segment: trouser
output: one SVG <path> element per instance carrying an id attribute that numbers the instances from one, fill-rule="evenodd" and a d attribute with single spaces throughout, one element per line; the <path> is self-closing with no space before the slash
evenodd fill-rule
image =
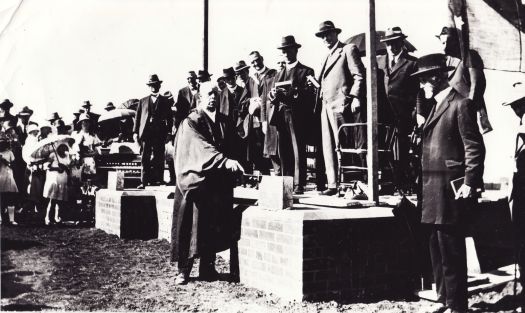
<path id="1" fill-rule="evenodd" d="M 458 225 L 430 225 L 431 231 L 429 241 L 430 254 L 437 294 L 438 296 L 438 301 L 446 305 L 453 310 L 466 310 L 468 306 L 467 285 L 467 268 L 465 238 L 465 233 Z"/>
<path id="2" fill-rule="evenodd" d="M 525 189 L 521 180 L 513 179 L 513 189 L 512 201 L 508 204 L 510 204 L 514 238 L 515 246 L 515 256 L 520 272 L 520 276 L 519 280 L 523 289 L 525 285 Z M 525 306 L 525 292 L 522 292 L 519 300 L 521 306 Z"/>
<path id="3" fill-rule="evenodd" d="M 153 134 L 142 139 L 141 144 L 142 151 L 141 152 L 141 161 L 142 167 L 141 180 L 143 184 L 163 181 L 165 165 L 165 137 L 160 134 Z"/>
<path id="4" fill-rule="evenodd" d="M 264 135 L 261 128 L 252 128 L 248 138 L 248 159 L 250 164 L 251 170 L 253 164 L 254 169 L 259 171 L 265 175 L 269 175 L 269 171 L 270 165 L 268 160 L 263 156 L 264 144 Z M 252 173 L 249 170 L 248 173 Z"/>
<path id="5" fill-rule="evenodd" d="M 296 129 L 300 129 L 300 127 L 296 127 L 297 123 L 293 118 L 291 110 L 285 109 L 282 111 L 283 117 L 282 125 L 278 128 L 279 136 L 279 152 L 278 150 L 281 166 L 281 174 L 284 176 L 294 176 L 294 186 L 306 186 L 306 171 L 307 167 L 306 156 L 306 145 L 303 134 L 296 132 Z"/>
<path id="6" fill-rule="evenodd" d="M 351 113 L 348 117 L 344 114 L 340 113 L 335 113 L 327 102 L 324 102 L 321 114 L 322 143 L 328 188 L 337 188 L 337 177 L 338 169 L 340 165 L 338 161 L 339 157 L 336 152 L 337 146 L 355 148 L 366 148 L 366 137 L 365 126 L 349 127 L 342 128 L 342 137 L 338 133 L 339 127 L 344 123 L 358 123 L 364 121 L 361 117 L 361 112 Z M 361 154 L 351 159 L 359 166 L 366 166 L 366 154 L 362 155 Z"/>
<path id="7" fill-rule="evenodd" d="M 406 189 L 413 183 L 410 181 L 409 168 L 410 170 L 409 161 L 409 132 L 401 127 L 396 127 L 397 131 L 397 137 L 395 142 L 394 157 L 394 180 L 395 186 L 399 189 Z"/>
<path id="8" fill-rule="evenodd" d="M 200 256 L 199 271 L 199 275 L 204 275 L 210 273 L 214 269 L 216 256 L 215 253 L 208 253 Z M 179 273 L 183 273 L 189 276 L 193 266 L 195 257 L 185 258 L 179 256 L 178 262 L 177 266 L 178 266 Z"/>

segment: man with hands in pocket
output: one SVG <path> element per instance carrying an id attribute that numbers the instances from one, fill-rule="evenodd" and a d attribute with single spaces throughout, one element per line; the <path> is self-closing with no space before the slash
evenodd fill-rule
<path id="1" fill-rule="evenodd" d="M 339 126 L 344 123 L 357 123 L 366 121 L 366 114 L 363 101 L 365 92 L 365 69 L 356 46 L 352 44 L 345 45 L 339 41 L 338 34 L 342 31 L 330 21 L 325 21 L 319 25 L 319 30 L 315 35 L 322 39 L 329 51 L 323 64 L 318 80 L 320 85 L 317 94 L 315 110 L 321 110 L 321 121 L 322 143 L 328 188 L 321 193 L 325 195 L 337 195 L 337 187 L 338 159 L 335 151 L 339 143 L 338 132 Z M 344 147 L 357 148 L 366 148 L 366 138 L 365 127 L 345 128 L 343 139 L 342 137 Z M 364 157 L 359 159 L 360 165 L 364 165 Z"/>
<path id="2" fill-rule="evenodd" d="M 482 136 L 478 129 L 475 106 L 470 99 L 464 97 L 448 84 L 447 71 L 450 69 L 443 54 L 432 54 L 421 57 L 418 61 L 418 71 L 412 75 L 418 77 L 425 96 L 433 105 L 422 131 L 422 223 L 428 226 L 430 231 L 429 245 L 435 283 L 439 302 L 443 304 L 442 309 L 451 312 L 466 312 L 468 307 L 467 284 L 467 269 L 465 235 L 470 212 L 477 204 L 478 191 L 483 188 L 483 180 L 485 148 Z M 462 184 L 456 191 L 452 186 L 451 181 L 462 180 Z"/>

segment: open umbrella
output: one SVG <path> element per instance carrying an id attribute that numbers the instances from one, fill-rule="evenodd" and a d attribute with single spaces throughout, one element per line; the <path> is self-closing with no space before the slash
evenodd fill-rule
<path id="1" fill-rule="evenodd" d="M 67 144 L 70 148 L 76 140 L 68 135 L 55 135 L 57 136 L 52 136 L 44 139 L 35 144 L 33 150 L 30 154 L 30 157 L 36 159 L 47 159 L 51 153 L 56 153 L 56 148 L 62 144 Z"/>
<path id="2" fill-rule="evenodd" d="M 346 44 L 351 44 L 349 43 L 355 44 L 360 52 L 361 57 L 366 55 L 366 48 L 365 33 L 361 33 L 356 35 L 352 36 L 345 41 Z M 384 31 L 376 31 L 376 50 L 377 54 L 386 54 L 386 46 L 384 42 L 380 42 L 380 39 L 384 37 L 385 33 Z M 408 52 L 412 52 L 416 50 L 415 46 L 413 46 L 410 42 L 405 39 L 404 44 Z"/>
<path id="3" fill-rule="evenodd" d="M 136 110 L 140 101 L 141 100 L 135 99 L 129 99 L 117 107 L 117 109 L 127 109 Z"/>
<path id="4" fill-rule="evenodd" d="M 116 109 L 109 111 L 105 112 L 99 117 L 98 121 L 99 123 L 113 120 L 117 119 L 121 119 L 129 117 L 134 117 L 136 113 L 134 110 L 128 109 Z"/>

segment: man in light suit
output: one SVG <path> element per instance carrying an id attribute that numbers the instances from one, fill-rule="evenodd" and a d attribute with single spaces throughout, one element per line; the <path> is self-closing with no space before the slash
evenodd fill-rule
<path id="1" fill-rule="evenodd" d="M 364 99 L 365 87 L 365 68 L 359 56 L 359 51 L 354 44 L 345 45 L 338 40 L 338 34 L 342 31 L 330 21 L 325 21 L 319 25 L 319 30 L 315 35 L 323 40 L 329 51 L 318 79 L 320 86 L 316 103 L 316 109 L 321 109 L 322 144 L 328 185 L 328 189 L 322 192 L 323 195 L 337 195 L 337 187 L 338 159 L 336 153 L 336 149 L 339 143 L 338 132 L 339 126 L 344 123 L 352 123 L 365 122 L 366 117 L 365 108 L 361 103 Z M 346 128 L 344 141 L 353 148 L 364 148 L 366 144 L 365 127 L 356 127 L 351 130 Z M 364 157 L 359 158 L 360 165 L 364 165 Z"/>
<path id="2" fill-rule="evenodd" d="M 274 112 L 269 124 L 276 126 L 278 133 L 278 139 L 279 155 L 281 166 L 281 175 L 294 176 L 294 194 L 303 194 L 306 183 L 307 166 L 306 155 L 306 142 L 309 129 L 313 119 L 314 89 L 308 85 L 307 77 L 315 75 L 313 69 L 304 65 L 297 60 L 298 49 L 302 46 L 296 42 L 294 36 L 289 35 L 282 38 L 281 45 L 278 47 L 286 61 L 286 67 L 277 73 L 273 84 L 289 82 L 288 87 L 282 88 L 276 88 L 272 87 L 269 96 L 271 102 L 274 107 Z"/>
<path id="3" fill-rule="evenodd" d="M 418 80 L 411 76 L 417 69 L 417 58 L 410 55 L 404 48 L 404 39 L 408 37 L 402 32 L 401 27 L 391 27 L 385 32 L 385 36 L 380 40 L 386 44 L 387 54 L 378 56 L 377 60 L 379 76 L 381 77 L 386 97 L 382 101 L 379 111 L 383 111 L 378 114 L 384 118 L 381 122 L 394 126 L 397 131 L 397 136 L 394 151 L 394 157 L 395 161 L 394 168 L 395 175 L 394 179 L 397 188 L 404 190 L 408 189 L 411 185 L 409 178 L 409 136 L 415 124 L 414 116 L 415 112 L 416 98 L 419 91 L 419 84 Z"/>
<path id="4" fill-rule="evenodd" d="M 141 159 L 142 167 L 141 184 L 136 188 L 143 189 L 147 185 L 160 185 L 164 183 L 163 177 L 165 166 L 165 145 L 166 139 L 172 128 L 173 121 L 171 108 L 174 102 L 172 97 L 168 97 L 160 94 L 161 81 L 156 74 L 152 74 L 147 84 L 151 90 L 151 94 L 141 99 L 137 107 L 135 123 L 133 128 L 134 140 L 141 145 Z"/>
<path id="5" fill-rule="evenodd" d="M 474 211 L 479 193 L 483 186 L 483 179 L 485 152 L 484 142 L 476 121 L 476 106 L 470 99 L 466 98 L 448 84 L 447 72 L 450 68 L 446 63 L 445 54 L 432 54 L 421 57 L 418 61 L 418 71 L 412 74 L 419 79 L 426 98 L 434 103 L 422 131 L 422 222 L 431 230 L 429 243 L 432 266 L 438 294 L 438 300 L 452 312 L 466 312 L 468 307 L 467 286 L 467 272 L 465 238 L 466 225 L 470 218 L 469 214 Z"/>

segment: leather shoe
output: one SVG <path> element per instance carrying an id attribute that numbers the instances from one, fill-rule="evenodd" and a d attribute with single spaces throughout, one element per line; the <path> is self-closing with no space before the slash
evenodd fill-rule
<path id="1" fill-rule="evenodd" d="M 337 188 L 329 188 L 325 190 L 320 193 L 321 195 L 332 196 L 337 194 L 338 192 Z"/>
<path id="2" fill-rule="evenodd" d="M 179 273 L 176 277 L 175 282 L 176 285 L 184 285 L 188 283 L 189 279 L 189 275 L 187 275 L 183 273 Z"/>
<path id="3" fill-rule="evenodd" d="M 302 186 L 296 186 L 294 189 L 293 193 L 298 195 L 300 194 L 304 194 L 304 187 Z"/>
<path id="4" fill-rule="evenodd" d="M 201 280 L 208 281 L 208 282 L 217 280 L 219 276 L 219 273 L 214 269 L 216 268 L 209 268 L 205 270 L 199 270 L 199 277 Z"/>

